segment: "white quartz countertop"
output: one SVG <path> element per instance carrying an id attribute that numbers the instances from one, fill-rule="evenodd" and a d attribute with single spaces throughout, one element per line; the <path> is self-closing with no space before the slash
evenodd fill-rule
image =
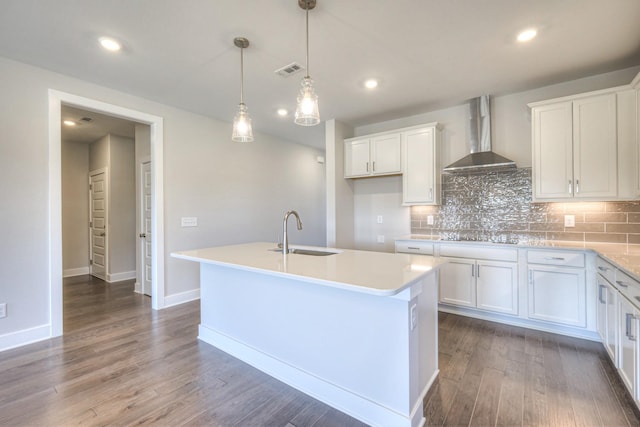
<path id="1" fill-rule="evenodd" d="M 397 241 L 415 241 L 436 242 L 446 244 L 459 244 L 500 246 L 532 249 L 539 248 L 587 250 L 593 251 L 615 264 L 640 281 L 640 245 L 636 244 L 610 243 L 588 242 L 560 241 L 548 240 L 513 244 L 478 241 L 460 241 L 440 240 L 437 236 L 421 235 L 407 235 L 396 238 Z"/>
<path id="2" fill-rule="evenodd" d="M 248 243 L 243 244 L 174 252 L 170 255 L 174 257 L 197 262 L 225 266 L 233 268 L 289 278 L 349 290 L 383 296 L 389 296 L 397 294 L 446 262 L 440 258 L 421 255 L 387 253 L 340 249 L 314 248 L 309 249 L 336 251 L 335 255 L 319 256 L 292 254 L 285 255 L 275 251 L 276 243 Z M 290 245 L 290 249 L 310 247 Z"/>

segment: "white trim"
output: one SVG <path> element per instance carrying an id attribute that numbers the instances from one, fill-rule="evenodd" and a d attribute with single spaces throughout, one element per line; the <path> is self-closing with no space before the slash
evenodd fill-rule
<path id="1" fill-rule="evenodd" d="M 84 267 L 68 269 L 63 270 L 63 278 L 72 277 L 83 275 L 87 275 L 90 274 L 90 270 L 88 266 Z"/>
<path id="2" fill-rule="evenodd" d="M 50 332 L 51 328 L 49 324 L 47 324 L 19 331 L 17 331 L 2 335 L 0 335 L 0 352 L 25 345 L 44 340 L 50 338 Z"/>
<path id="3" fill-rule="evenodd" d="M 49 275 L 50 337 L 61 336 L 63 332 L 62 269 L 62 231 L 61 186 L 61 103 L 150 125 L 150 130 L 153 187 L 152 192 L 152 224 L 154 239 L 152 243 L 153 273 L 152 294 L 152 308 L 156 310 L 165 307 L 164 300 L 164 213 L 163 160 L 163 118 L 158 116 L 55 90 L 49 88 L 49 198 L 48 203 L 49 225 Z"/>
<path id="4" fill-rule="evenodd" d="M 186 291 L 181 293 L 169 295 L 165 297 L 165 307 L 169 307 L 196 300 L 200 299 L 200 288 L 188 291 Z"/>
<path id="5" fill-rule="evenodd" d="M 108 283 L 112 283 L 127 280 L 135 279 L 136 277 L 136 272 L 135 270 L 133 271 L 123 272 L 111 274 L 107 273 L 106 276 L 106 280 Z"/>
<path id="6" fill-rule="evenodd" d="M 142 294 L 142 286 L 137 280 L 134 286 L 134 292 L 137 293 Z"/>

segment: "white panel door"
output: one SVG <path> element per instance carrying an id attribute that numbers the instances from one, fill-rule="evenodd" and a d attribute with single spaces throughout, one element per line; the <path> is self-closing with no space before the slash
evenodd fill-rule
<path id="1" fill-rule="evenodd" d="M 574 196 L 581 198 L 604 197 L 617 197 L 617 161 L 616 118 L 616 94 L 607 94 L 573 101 L 574 179 Z"/>
<path id="2" fill-rule="evenodd" d="M 476 307 L 475 260 L 459 259 L 449 259 L 449 262 L 443 266 L 440 271 L 440 302 L 443 303 L 471 307 Z"/>
<path id="3" fill-rule="evenodd" d="M 477 263 L 476 278 L 477 308 L 497 312 L 509 314 L 518 314 L 517 270 L 517 263 L 511 262 L 489 261 L 479 260 Z"/>
<path id="4" fill-rule="evenodd" d="M 152 211 L 151 188 L 152 183 L 151 176 L 151 162 L 145 162 L 142 167 L 142 218 L 142 233 L 140 236 L 142 240 L 143 269 L 142 274 L 142 293 L 151 297 L 152 281 L 152 238 L 151 215 Z"/>
<path id="5" fill-rule="evenodd" d="M 107 252 L 106 248 L 107 240 L 106 234 L 107 214 L 107 190 L 106 171 L 98 171 L 90 173 L 90 252 L 90 274 L 104 280 L 106 279 L 107 261 Z"/>
<path id="6" fill-rule="evenodd" d="M 370 146 L 369 139 L 350 141 L 345 142 L 345 177 L 351 177 L 366 176 L 371 174 L 370 157 Z"/>
<path id="7" fill-rule="evenodd" d="M 572 102 L 563 102 L 532 108 L 533 169 L 534 199 L 565 199 L 573 196 L 573 155 Z"/>

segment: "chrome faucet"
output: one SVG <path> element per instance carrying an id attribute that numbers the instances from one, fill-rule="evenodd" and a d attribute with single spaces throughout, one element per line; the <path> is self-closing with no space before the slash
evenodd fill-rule
<path id="1" fill-rule="evenodd" d="M 302 231 L 302 223 L 298 214 L 295 210 L 290 210 L 285 213 L 283 223 L 283 237 L 282 250 L 284 255 L 289 253 L 288 241 L 287 228 L 287 223 L 289 216 L 293 214 L 296 218 L 297 222 L 297 229 Z"/>

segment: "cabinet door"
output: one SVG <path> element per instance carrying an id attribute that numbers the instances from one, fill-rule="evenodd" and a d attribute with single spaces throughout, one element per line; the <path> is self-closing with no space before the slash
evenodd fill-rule
<path id="1" fill-rule="evenodd" d="M 470 307 L 476 307 L 475 265 L 476 266 L 475 260 L 459 259 L 448 259 L 449 262 L 443 266 L 440 272 L 440 302 L 448 304 Z"/>
<path id="2" fill-rule="evenodd" d="M 392 135 L 387 135 L 376 137 L 371 140 L 372 150 L 371 160 L 372 158 L 371 170 L 374 175 L 387 174 L 397 174 L 402 172 L 401 165 L 401 141 L 400 134 L 390 134 Z"/>
<path id="3" fill-rule="evenodd" d="M 364 139 L 345 142 L 345 177 L 354 177 L 370 175 L 370 143 L 368 139 Z"/>
<path id="4" fill-rule="evenodd" d="M 533 170 L 534 199 L 550 200 L 571 198 L 573 194 L 573 163 L 572 142 L 573 138 L 572 119 L 572 102 L 562 102 L 533 108 L 532 112 Z"/>
<path id="5" fill-rule="evenodd" d="M 529 266 L 529 293 L 528 298 L 529 318 L 547 321 L 564 325 L 586 327 L 586 282 L 584 269 L 569 268 L 546 266 Z"/>
<path id="6" fill-rule="evenodd" d="M 619 306 L 618 326 L 620 333 L 619 362 L 619 367 L 618 371 L 623 382 L 634 398 L 636 397 L 635 382 L 637 371 L 637 366 L 636 361 L 637 351 L 636 342 L 638 330 L 636 312 L 630 304 L 622 297 L 619 300 Z"/>
<path id="7" fill-rule="evenodd" d="M 435 132 L 434 128 L 426 128 L 402 133 L 403 163 L 403 204 L 433 204 L 437 203 L 436 174 L 440 172 L 436 170 L 436 149 Z"/>
<path id="8" fill-rule="evenodd" d="M 615 365 L 618 366 L 617 353 L 618 355 L 618 331 L 617 327 L 618 311 L 618 291 L 612 286 L 606 283 L 606 295 L 607 311 L 606 309 L 607 323 L 606 338 L 605 347 Z"/>
<path id="9" fill-rule="evenodd" d="M 617 351 L 617 324 L 618 320 L 617 311 L 617 291 L 602 277 L 598 274 L 597 279 L 598 290 L 597 299 L 597 331 L 601 338 L 604 346 L 612 361 L 617 365 L 616 355 Z"/>
<path id="10" fill-rule="evenodd" d="M 616 94 L 607 94 L 573 101 L 573 119 L 574 179 L 573 186 L 574 196 L 580 198 L 592 198 L 613 197 L 617 196 L 617 156 L 616 133 Z"/>
<path id="11" fill-rule="evenodd" d="M 509 314 L 518 314 L 517 271 L 517 263 L 507 262 L 487 261 L 477 260 L 476 280 L 477 308 L 497 312 Z"/>

